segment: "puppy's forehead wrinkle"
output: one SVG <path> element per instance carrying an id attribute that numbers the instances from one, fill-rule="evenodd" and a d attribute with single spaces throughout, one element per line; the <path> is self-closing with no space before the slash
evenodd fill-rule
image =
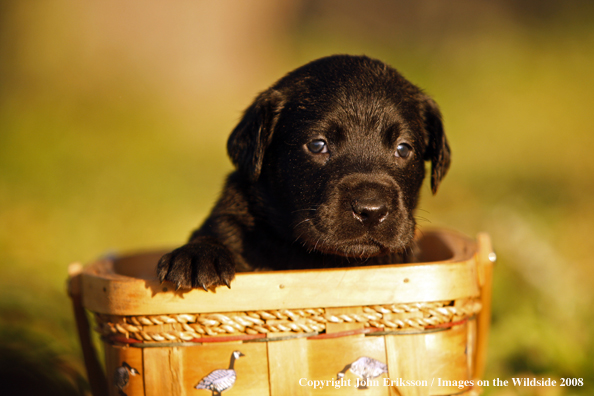
<path id="1" fill-rule="evenodd" d="M 380 170 L 370 167 L 361 172 L 351 172 L 340 177 L 340 186 L 351 187 L 349 186 L 372 185 L 379 188 L 394 189 L 398 191 L 400 187 L 396 182 L 392 176 L 387 173 Z"/>
<path id="2" fill-rule="evenodd" d="M 330 158 L 328 166 L 333 166 L 336 171 L 329 178 L 336 179 L 351 174 L 366 174 L 370 175 L 381 174 L 386 174 L 395 167 L 393 155 L 381 146 L 381 142 L 374 139 L 362 139 L 354 144 L 343 144 L 344 148 L 334 157 Z"/>
<path id="3" fill-rule="evenodd" d="M 409 123 L 402 115 L 400 111 L 392 105 L 377 104 L 376 106 L 366 106 L 359 104 L 350 104 L 336 103 L 328 113 L 326 123 L 337 126 L 342 133 L 344 139 L 359 141 L 362 136 L 369 138 L 376 136 L 382 139 L 381 142 L 386 142 L 394 140 L 397 136 L 393 136 L 405 131 L 410 130 Z"/>

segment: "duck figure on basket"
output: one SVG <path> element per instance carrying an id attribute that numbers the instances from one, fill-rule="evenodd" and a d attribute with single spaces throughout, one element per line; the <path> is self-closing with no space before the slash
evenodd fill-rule
<path id="1" fill-rule="evenodd" d="M 237 377 L 234 367 L 235 360 L 246 355 L 236 349 L 231 355 L 229 367 L 228 369 L 219 369 L 215 370 L 200 380 L 200 382 L 194 387 L 198 389 L 212 390 L 212 396 L 220 396 L 222 392 L 230 388 L 235 384 Z"/>
<path id="2" fill-rule="evenodd" d="M 375 359 L 367 357 L 361 357 L 346 366 L 337 374 L 337 380 L 344 378 L 346 372 L 350 370 L 354 374 L 362 378 L 362 381 L 357 380 L 357 389 L 367 389 L 369 381 L 374 379 L 387 372 L 387 365 Z"/>
<path id="3" fill-rule="evenodd" d="M 134 376 L 140 374 L 137 369 L 131 367 L 128 363 L 124 361 L 120 367 L 116 368 L 113 379 L 114 385 L 118 390 L 118 394 L 121 396 L 126 396 L 124 389 L 129 385 L 130 376 Z"/>
<path id="4" fill-rule="evenodd" d="M 227 151 L 236 169 L 228 177 L 220 197 L 208 218 L 191 236 L 188 243 L 163 256 L 156 267 L 159 281 L 170 281 L 178 288 L 202 288 L 206 290 L 230 284 L 237 271 L 329 268 L 409 262 L 414 260 L 415 210 L 425 174 L 425 161 L 431 164 L 431 189 L 434 194 L 450 165 L 450 152 L 437 103 L 386 63 L 363 56 L 336 55 L 316 60 L 291 72 L 257 96 L 229 137 Z"/>

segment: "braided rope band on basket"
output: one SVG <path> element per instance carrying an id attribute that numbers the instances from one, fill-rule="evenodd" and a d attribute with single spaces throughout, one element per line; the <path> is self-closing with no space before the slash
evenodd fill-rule
<path id="1" fill-rule="evenodd" d="M 95 314 L 98 333 L 106 338 L 118 336 L 143 342 L 188 342 L 207 336 L 216 336 L 241 334 L 250 335 L 286 332 L 301 333 L 321 333 L 325 331 L 327 323 L 361 323 L 366 327 L 381 328 L 386 331 L 394 331 L 415 329 L 422 330 L 442 325 L 455 323 L 478 314 L 482 307 L 478 298 L 465 300 L 373 306 L 362 307 L 362 312 L 334 315 L 322 308 L 287 310 L 255 311 L 235 313 L 181 314 L 144 316 L 119 316 L 100 314 Z"/>

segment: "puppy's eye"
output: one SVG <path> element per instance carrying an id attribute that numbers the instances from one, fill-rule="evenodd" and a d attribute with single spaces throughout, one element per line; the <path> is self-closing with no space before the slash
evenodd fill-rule
<path id="1" fill-rule="evenodd" d="M 307 147 L 309 151 L 315 154 L 320 154 L 329 152 L 328 151 L 327 144 L 324 140 L 318 139 L 317 139 L 312 141 L 307 144 Z"/>
<path id="2" fill-rule="evenodd" d="M 402 143 L 397 146 L 397 149 L 395 155 L 398 157 L 405 159 L 409 157 L 412 151 L 412 147 L 406 143 Z"/>

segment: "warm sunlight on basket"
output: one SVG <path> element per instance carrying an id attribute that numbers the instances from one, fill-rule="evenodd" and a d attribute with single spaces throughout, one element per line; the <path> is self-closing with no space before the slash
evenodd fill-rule
<path id="1" fill-rule="evenodd" d="M 483 373 L 490 314 L 492 267 L 495 258 L 488 235 L 480 233 L 475 241 L 448 230 L 425 231 L 418 239 L 422 263 L 338 269 L 244 273 L 237 275 L 230 289 L 177 291 L 168 283 L 160 284 L 154 275 L 156 263 L 162 252 L 154 252 L 98 261 L 82 269 L 79 265 L 71 266 L 70 292 L 73 300 L 90 382 L 94 392 L 115 395 L 264 395 L 445 395 L 478 393 L 477 381 Z M 85 309 L 92 312 L 104 347 L 106 376 L 100 366 L 91 342 Z"/>

